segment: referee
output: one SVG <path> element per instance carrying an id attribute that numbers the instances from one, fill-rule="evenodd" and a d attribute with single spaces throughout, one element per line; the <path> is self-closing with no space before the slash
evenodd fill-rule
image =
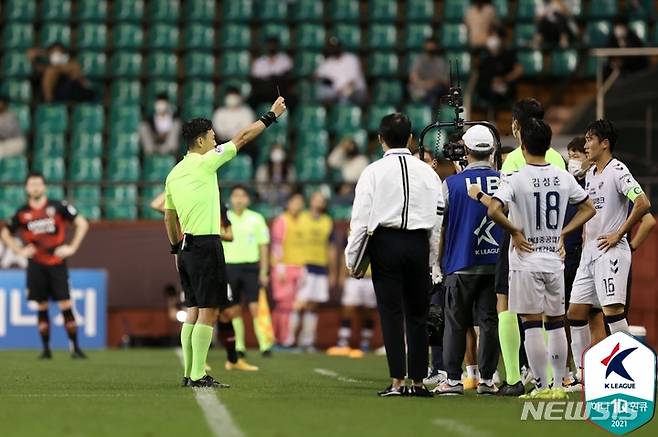
<path id="1" fill-rule="evenodd" d="M 238 132 L 230 141 L 221 145 L 217 144 L 211 121 L 201 118 L 190 120 L 183 125 L 182 136 L 188 147 L 188 153 L 172 170 L 167 177 L 165 187 L 165 226 L 171 246 L 171 253 L 175 255 L 188 310 L 186 320 L 180 332 L 184 358 L 184 375 L 183 384 L 195 387 L 220 387 L 225 386 L 206 374 L 204 368 L 213 333 L 213 327 L 218 317 L 218 309 L 230 304 L 227 288 L 226 268 L 219 230 L 220 199 L 217 175 L 217 169 L 234 157 L 238 151 L 274 122 L 286 109 L 283 97 L 279 97 L 272 106 L 271 110 L 254 123 Z"/>
<path id="2" fill-rule="evenodd" d="M 443 212 L 443 199 L 440 179 L 429 165 L 413 157 L 407 146 L 412 139 L 410 120 L 404 114 L 396 113 L 385 116 L 381 121 L 378 139 L 384 150 L 384 157 L 368 166 L 361 175 L 357 184 L 350 227 L 351 231 L 345 251 L 346 263 L 352 277 L 361 277 L 359 266 L 359 251 L 366 244 L 372 270 L 372 274 L 392 384 L 378 394 L 383 397 L 406 395 L 424 397 L 432 396 L 422 382 L 427 373 L 428 355 L 427 323 L 431 283 L 430 276 L 430 245 L 437 246 Z M 405 375 L 412 379 L 413 385 L 405 388 Z M 405 330 L 409 355 L 405 354 Z"/>

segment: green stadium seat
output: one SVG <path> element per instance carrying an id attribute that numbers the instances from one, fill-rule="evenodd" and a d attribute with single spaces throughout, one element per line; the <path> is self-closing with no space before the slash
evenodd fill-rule
<path id="1" fill-rule="evenodd" d="M 112 130 L 119 130 L 123 132 L 136 132 L 141 120 L 141 111 L 139 105 L 123 105 L 115 104 L 110 108 L 109 119 L 109 125 Z"/>
<path id="2" fill-rule="evenodd" d="M 618 15 L 618 0 L 590 0 L 589 5 L 588 13 L 588 17 L 592 19 L 611 19 Z"/>
<path id="3" fill-rule="evenodd" d="M 394 52 L 373 52 L 368 58 L 367 67 L 368 65 L 368 75 L 378 77 L 394 77 L 398 75 L 399 69 L 399 63 L 397 54 Z"/>
<path id="4" fill-rule="evenodd" d="M 585 63 L 585 68 L 580 72 L 579 77 L 587 79 L 595 79 L 597 74 L 598 58 L 593 56 L 587 56 Z M 604 58 L 603 60 L 604 64 L 606 62 Z"/>
<path id="5" fill-rule="evenodd" d="M 403 93 L 402 84 L 396 80 L 382 80 L 375 82 L 372 92 L 372 97 L 373 103 L 380 104 L 389 104 L 396 105 L 402 101 Z"/>
<path id="6" fill-rule="evenodd" d="M 634 20 L 629 22 L 629 26 L 643 42 L 646 44 L 648 40 L 648 34 L 649 34 L 647 21 L 642 20 Z"/>
<path id="7" fill-rule="evenodd" d="M 86 158 L 80 158 L 72 157 L 69 169 L 69 179 L 73 182 L 85 182 L 90 183 L 102 181 L 103 171 L 102 162 L 100 157 Z"/>
<path id="8" fill-rule="evenodd" d="M 140 177 L 140 165 L 139 158 L 135 156 L 130 157 L 118 156 L 111 156 L 108 165 L 108 179 L 113 182 L 138 182 Z"/>
<path id="9" fill-rule="evenodd" d="M 446 53 L 446 61 L 453 63 L 453 68 L 456 73 L 456 64 L 459 68 L 459 76 L 463 78 L 467 77 L 471 71 L 471 54 L 467 51 L 452 51 Z"/>
<path id="10" fill-rule="evenodd" d="M 65 162 L 63 157 L 42 157 L 36 156 L 33 163 L 34 170 L 41 172 L 44 175 L 45 179 L 51 183 L 63 182 L 65 180 L 66 170 Z"/>
<path id="11" fill-rule="evenodd" d="M 189 78 L 195 77 L 198 78 L 210 79 L 214 77 L 215 73 L 215 57 L 209 52 L 194 52 L 192 53 L 188 53 L 185 58 L 183 63 L 185 76 Z"/>
<path id="12" fill-rule="evenodd" d="M 68 115 L 66 106 L 62 104 L 42 104 L 37 107 L 35 113 L 35 127 L 38 132 L 63 133 L 68 129 Z"/>
<path id="13" fill-rule="evenodd" d="M 342 44 L 345 49 L 354 51 L 360 49 L 362 41 L 361 29 L 358 25 L 346 24 L 338 24 L 335 28 L 333 34 L 340 40 Z"/>
<path id="14" fill-rule="evenodd" d="M 82 23 L 97 22 L 104 22 L 107 18 L 108 5 L 106 0 L 77 0 L 77 10 L 76 17 L 78 21 Z"/>
<path id="15" fill-rule="evenodd" d="M 502 20 L 507 20 L 509 17 L 509 9 L 508 0 L 493 0 L 493 4 L 495 8 L 497 17 Z"/>
<path id="16" fill-rule="evenodd" d="M 1 92 L 7 96 L 10 101 L 17 102 L 25 102 L 29 103 L 32 99 L 32 86 L 28 80 L 6 79 L 0 86 Z"/>
<path id="17" fill-rule="evenodd" d="M 351 218 L 351 213 L 352 209 L 351 205 L 331 205 L 329 208 L 329 215 L 335 220 L 340 220 L 349 221 Z"/>
<path id="18" fill-rule="evenodd" d="M 144 171 L 142 176 L 142 180 L 150 182 L 160 182 L 164 183 L 164 180 L 175 164 L 175 159 L 171 156 L 166 156 L 155 155 L 151 156 L 146 156 L 144 160 Z"/>
<path id="19" fill-rule="evenodd" d="M 322 2 L 315 0 L 298 0 L 293 8 L 292 16 L 294 21 L 301 22 L 309 22 L 313 21 L 318 22 L 323 20 L 324 14 L 324 10 Z"/>
<path id="20" fill-rule="evenodd" d="M 281 213 L 281 207 L 267 203 L 262 202 L 257 204 L 253 205 L 252 209 L 257 212 L 258 212 L 264 216 L 267 221 L 271 220 Z"/>
<path id="21" fill-rule="evenodd" d="M 213 114 L 215 108 L 213 104 L 208 102 L 197 102 L 192 104 L 184 105 L 181 116 L 182 116 L 183 120 L 188 120 L 201 117 L 204 118 L 209 118 L 211 114 Z"/>
<path id="22" fill-rule="evenodd" d="M 398 14 L 398 7 L 397 2 L 388 0 L 371 0 L 368 2 L 369 6 L 369 11 L 368 15 L 370 20 L 373 22 L 391 22 L 396 21 Z"/>
<path id="23" fill-rule="evenodd" d="M 340 104 L 334 105 L 330 108 L 328 127 L 333 132 L 339 131 L 356 130 L 361 127 L 363 117 L 361 108 L 359 106 L 347 104 Z"/>
<path id="24" fill-rule="evenodd" d="M 324 157 L 310 157 L 308 158 L 303 158 L 295 164 L 296 169 L 297 179 L 304 182 L 321 182 L 326 179 L 327 171 L 325 159 Z"/>
<path id="25" fill-rule="evenodd" d="M 137 217 L 137 206 L 138 194 L 136 185 L 131 184 L 117 185 L 103 189 L 105 217 L 110 220 L 135 220 Z"/>
<path id="26" fill-rule="evenodd" d="M 412 49 L 412 50 L 421 48 L 426 39 L 432 37 L 433 33 L 432 25 L 426 24 L 412 23 L 407 27 L 405 32 L 404 47 L 407 49 Z"/>
<path id="27" fill-rule="evenodd" d="M 410 0 L 407 2 L 406 13 L 406 17 L 408 22 L 414 23 L 431 22 L 433 18 L 435 13 L 434 2 L 431 0 Z"/>
<path id="28" fill-rule="evenodd" d="M 4 25 L 3 38 L 3 45 L 5 50 L 10 50 L 14 49 L 19 50 L 24 50 L 35 46 L 35 41 L 34 28 L 31 24 L 17 23 Z"/>
<path id="29" fill-rule="evenodd" d="M 222 2 L 224 20 L 228 22 L 247 22 L 251 20 L 254 14 L 253 11 L 253 0 L 244 0 L 240 1 L 232 1 Z"/>
<path id="30" fill-rule="evenodd" d="M 297 147 L 296 160 L 312 157 L 326 157 L 329 152 L 329 140 L 328 131 L 321 129 L 313 131 L 306 131 L 302 130 L 298 132 L 296 141 Z"/>
<path id="31" fill-rule="evenodd" d="M 302 130 L 307 129 L 312 130 L 323 129 L 326 125 L 326 111 L 324 107 L 315 105 L 299 105 L 293 115 L 292 125 L 297 129 Z"/>
<path id="32" fill-rule="evenodd" d="M 36 13 L 36 1 L 16 0 L 6 0 L 2 9 L 5 19 L 5 23 L 24 22 L 31 23 L 35 21 Z"/>
<path id="33" fill-rule="evenodd" d="M 299 26 L 294 39 L 296 48 L 305 49 L 321 49 L 324 47 L 326 39 L 326 35 L 324 27 L 321 24 L 305 23 Z"/>
<path id="34" fill-rule="evenodd" d="M 366 153 L 368 146 L 368 132 L 364 129 L 360 128 L 358 129 L 353 129 L 339 130 L 334 133 L 337 145 L 343 138 L 350 138 L 356 142 L 358 150 L 362 153 Z"/>
<path id="35" fill-rule="evenodd" d="M 189 23 L 202 23 L 205 25 L 211 24 L 215 20 L 216 12 L 216 5 L 214 0 L 185 0 L 183 9 L 184 15 L 184 22 Z"/>
<path id="36" fill-rule="evenodd" d="M 251 45 L 251 32 L 248 25 L 236 24 L 228 24 L 221 27 L 220 43 L 224 48 L 231 49 L 248 49 Z"/>
<path id="37" fill-rule="evenodd" d="M 102 157 L 103 151 L 103 138 L 102 133 L 98 132 L 94 133 L 82 132 L 78 131 L 73 134 L 71 145 L 71 157 L 83 158 Z"/>
<path id="38" fill-rule="evenodd" d="M 9 106 L 9 110 L 13 112 L 17 116 L 20 125 L 23 132 L 28 132 L 31 128 L 31 114 L 29 104 L 11 102 Z"/>
<path id="39" fill-rule="evenodd" d="M 73 204 L 84 217 L 90 220 L 100 220 L 101 191 L 99 185 L 76 185 L 71 189 L 70 194 L 71 203 Z"/>
<path id="40" fill-rule="evenodd" d="M 47 23 L 41 28 L 39 41 L 40 47 L 47 47 L 56 42 L 59 42 L 67 46 L 71 46 L 71 29 L 68 25 L 57 23 Z"/>
<path id="41" fill-rule="evenodd" d="M 151 208 L 150 204 L 153 199 L 159 195 L 164 191 L 164 186 L 160 185 L 151 185 L 142 188 L 140 194 L 139 206 L 140 208 L 140 218 L 147 220 L 162 220 L 163 214 Z"/>
<path id="42" fill-rule="evenodd" d="M 610 22 L 602 20 L 597 21 L 591 21 L 587 23 L 586 30 L 586 41 L 590 47 L 607 47 L 608 45 L 611 33 L 612 27 Z"/>
<path id="43" fill-rule="evenodd" d="M 311 76 L 315 71 L 322 59 L 322 55 L 318 52 L 314 52 L 298 51 L 294 59 L 294 63 L 293 72 L 296 76 Z"/>
<path id="44" fill-rule="evenodd" d="M 114 13 L 113 15 L 115 22 L 119 23 L 126 22 L 137 22 L 142 21 L 144 14 L 144 0 L 115 0 L 114 5 Z"/>
<path id="45" fill-rule="evenodd" d="M 91 222 L 98 221 L 101 219 L 101 210 L 100 205 L 86 205 L 76 206 L 79 213 L 81 215 Z"/>
<path id="46" fill-rule="evenodd" d="M 447 23 L 442 26 L 441 37 L 441 45 L 447 49 L 458 49 L 466 47 L 468 43 L 468 32 L 465 24 L 451 24 Z"/>
<path id="47" fill-rule="evenodd" d="M 317 86 L 313 81 L 309 80 L 299 80 L 295 85 L 296 92 L 299 98 L 301 103 L 314 103 L 318 101 L 317 90 Z"/>
<path id="48" fill-rule="evenodd" d="M 141 26 L 133 24 L 125 24 L 121 23 L 113 28 L 112 37 L 112 44 L 115 49 L 133 49 L 137 50 L 141 49 L 144 44 L 144 33 Z"/>
<path id="49" fill-rule="evenodd" d="M 216 91 L 214 83 L 210 81 L 191 80 L 184 83 L 182 90 L 183 106 L 187 106 L 197 104 L 207 104 L 214 105 L 215 101 L 215 95 Z"/>
<path id="50" fill-rule="evenodd" d="M 524 48 L 531 47 L 535 36 L 537 33 L 537 29 L 535 23 L 521 23 L 516 26 L 514 30 L 514 43 L 517 48 Z"/>
<path id="51" fill-rule="evenodd" d="M 551 74 L 558 77 L 565 77 L 571 75 L 575 70 L 578 64 L 578 55 L 577 50 L 569 49 L 567 50 L 557 50 L 552 52 L 551 59 Z"/>
<path id="52" fill-rule="evenodd" d="M 6 77 L 30 77 L 32 70 L 32 66 L 30 62 L 23 51 L 5 51 L 2 58 L 2 75 Z"/>
<path id="53" fill-rule="evenodd" d="M 464 0 L 446 0 L 444 3 L 444 12 L 443 17 L 447 22 L 456 23 L 462 23 L 466 14 L 469 4 L 469 2 Z"/>
<path id="54" fill-rule="evenodd" d="M 177 77 L 178 62 L 176 54 L 169 51 L 161 51 L 159 52 L 151 51 L 146 60 L 146 72 L 149 78 L 162 78 L 173 79 Z"/>
<path id="55" fill-rule="evenodd" d="M 394 49 L 397 44 L 397 33 L 394 25 L 375 24 L 371 26 L 368 35 L 368 46 L 372 49 Z"/>
<path id="56" fill-rule="evenodd" d="M 107 57 L 105 53 L 93 51 L 85 51 L 80 53 L 77 59 L 86 77 L 93 79 L 102 79 L 106 77 L 107 73 Z"/>
<path id="57" fill-rule="evenodd" d="M 72 124 L 73 132 L 98 133 L 103 131 L 104 127 L 104 113 L 102 105 L 92 104 L 79 104 L 74 107 L 72 117 Z"/>
<path id="58" fill-rule="evenodd" d="M 517 9 L 516 18 L 517 22 L 532 22 L 535 20 L 536 10 L 537 3 L 536 0 L 519 0 L 517 3 Z"/>
<path id="59" fill-rule="evenodd" d="M 377 105 L 371 105 L 368 112 L 367 118 L 366 127 L 369 132 L 373 133 L 378 131 L 381 120 L 383 117 L 396 111 L 396 108 L 391 105 L 379 104 Z"/>
<path id="60" fill-rule="evenodd" d="M 5 183 L 23 183 L 27 175 L 28 171 L 27 159 L 23 156 L 16 156 L 12 157 L 8 157 L 0 160 L 0 182 Z"/>
<path id="61" fill-rule="evenodd" d="M 414 134 L 417 135 L 421 132 L 423 128 L 432 122 L 432 111 L 430 106 L 428 105 L 417 103 L 413 103 L 406 105 L 403 112 L 407 115 L 411 123 Z"/>
<path id="62" fill-rule="evenodd" d="M 340 22 L 358 22 L 361 17 L 359 6 L 359 0 L 332 0 L 330 8 L 331 14 L 331 21 Z"/>
<path id="63" fill-rule="evenodd" d="M 529 77 L 535 77 L 542 74 L 543 70 L 543 58 L 542 53 L 538 50 L 531 50 L 527 51 L 519 51 L 517 55 L 519 63 L 523 66 L 524 72 L 524 76 Z"/>
<path id="64" fill-rule="evenodd" d="M 133 80 L 114 80 L 110 86 L 110 93 L 111 101 L 115 104 L 138 104 L 141 100 L 141 85 L 139 81 Z"/>
<path id="65" fill-rule="evenodd" d="M 42 21 L 49 21 L 68 22 L 71 17 L 71 0 L 42 0 L 40 9 L 41 13 L 40 16 Z"/>
<path id="66" fill-rule="evenodd" d="M 287 10 L 288 2 L 284 2 L 277 0 L 260 0 L 257 2 L 258 6 L 257 10 L 258 12 L 258 19 L 264 22 L 268 22 L 277 21 L 282 22 L 286 20 L 288 12 Z"/>
<path id="67" fill-rule="evenodd" d="M 183 33 L 183 48 L 188 50 L 191 49 L 197 49 L 212 50 L 215 45 L 215 29 L 206 24 L 190 24 L 185 29 Z"/>
<path id="68" fill-rule="evenodd" d="M 148 3 L 147 14 L 146 18 L 151 22 L 178 22 L 180 11 L 180 4 L 179 0 L 150 0 Z"/>
<path id="69" fill-rule="evenodd" d="M 231 182 L 241 183 L 250 182 L 253 178 L 253 166 L 251 157 L 247 155 L 239 154 L 219 169 L 219 179 L 222 183 Z"/>
<path id="70" fill-rule="evenodd" d="M 146 89 L 142 99 L 142 103 L 145 108 L 152 108 L 156 99 L 156 96 L 163 93 L 167 95 L 171 100 L 176 101 L 178 94 L 178 83 L 170 80 L 155 80 L 147 83 Z"/>
<path id="71" fill-rule="evenodd" d="M 285 49 L 290 46 L 290 35 L 289 26 L 282 24 L 267 24 L 262 27 L 260 34 L 261 36 L 260 40 L 261 44 L 265 44 L 268 38 L 273 37 L 277 38 L 281 47 Z"/>
<path id="72" fill-rule="evenodd" d="M 226 91 L 229 87 L 233 87 L 238 89 L 243 97 L 248 97 L 251 93 L 251 85 L 249 81 L 235 78 L 229 80 L 221 81 L 218 88 L 218 93 L 219 101 L 223 101 L 223 100 L 226 95 Z M 283 119 L 287 116 L 284 114 Z M 277 120 L 280 122 L 277 124 L 280 124 L 281 120 Z"/>
<path id="73" fill-rule="evenodd" d="M 248 51 L 225 51 L 221 57 L 219 71 L 222 76 L 231 77 L 246 77 L 249 75 L 251 66 L 250 59 L 250 55 Z"/>
<path id="74" fill-rule="evenodd" d="M 137 78 L 141 75 L 142 69 L 142 56 L 140 53 L 132 52 L 117 52 L 110 58 L 110 74 L 114 77 L 124 77 Z"/>
<path id="75" fill-rule="evenodd" d="M 49 184 L 47 187 L 46 192 L 49 199 L 64 200 L 66 200 L 66 196 L 64 186 L 59 184 Z"/>
<path id="76" fill-rule="evenodd" d="M 8 221 L 13 215 L 19 206 L 25 203 L 25 193 L 23 184 L 0 187 L 0 220 Z"/>
<path id="77" fill-rule="evenodd" d="M 631 19 L 640 19 L 645 20 L 649 18 L 655 18 L 656 14 L 656 5 L 655 0 L 639 0 L 639 1 L 630 3 L 626 1 L 626 11 Z"/>
<path id="78" fill-rule="evenodd" d="M 137 156 L 140 150 L 139 137 L 136 131 L 125 132 L 121 130 L 119 124 L 119 128 L 111 128 L 109 138 L 109 149 L 108 147 L 109 156 Z"/>
<path id="79" fill-rule="evenodd" d="M 147 42 L 147 46 L 148 50 L 158 50 L 156 49 L 174 50 L 179 46 L 179 30 L 175 25 L 159 23 L 149 28 Z"/>
<path id="80" fill-rule="evenodd" d="M 76 40 L 76 45 L 77 49 L 104 49 L 107 45 L 107 28 L 104 24 L 94 23 L 92 24 L 83 24 L 78 28 Z"/>
<path id="81" fill-rule="evenodd" d="M 35 135 L 33 147 L 36 155 L 48 157 L 63 157 L 65 154 L 65 135 L 62 133 L 57 133 L 39 132 Z"/>
<path id="82" fill-rule="evenodd" d="M 270 149 L 273 144 L 281 144 L 285 147 L 289 147 L 288 137 L 288 133 L 287 129 L 280 128 L 277 126 L 272 126 L 266 130 L 258 137 L 257 141 L 261 150 L 266 153 L 259 156 L 259 164 L 264 162 L 261 158 L 265 158 L 265 162 L 266 161 Z"/>

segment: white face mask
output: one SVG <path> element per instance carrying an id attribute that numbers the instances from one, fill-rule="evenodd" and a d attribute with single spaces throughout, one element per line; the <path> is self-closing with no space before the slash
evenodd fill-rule
<path id="1" fill-rule="evenodd" d="M 573 159 L 569 159 L 568 164 L 568 172 L 577 178 L 580 178 L 585 175 L 586 171 L 586 170 L 582 169 L 583 162 L 579 160 Z"/>
<path id="2" fill-rule="evenodd" d="M 159 100 L 155 102 L 154 108 L 156 113 L 158 114 L 162 114 L 167 113 L 169 109 L 169 105 L 167 101 L 163 100 Z"/>
<path id="3" fill-rule="evenodd" d="M 49 59 L 50 63 L 53 65 L 63 65 L 67 63 L 69 59 L 69 55 L 63 52 L 61 52 L 57 51 L 50 54 Z"/>
<path id="4" fill-rule="evenodd" d="M 627 30 L 624 26 L 618 25 L 614 27 L 614 32 L 615 36 L 619 39 L 621 39 L 625 38 L 627 34 Z"/>
<path id="5" fill-rule="evenodd" d="M 285 160 L 286 156 L 285 150 L 281 149 L 275 149 L 271 151 L 271 153 L 270 158 L 273 163 L 281 163 Z"/>
<path id="6" fill-rule="evenodd" d="M 242 102 L 242 98 L 239 95 L 235 94 L 228 94 L 225 98 L 225 105 L 230 108 L 234 108 L 239 106 Z"/>
<path id="7" fill-rule="evenodd" d="M 502 42 L 500 38 L 496 36 L 492 36 L 487 39 L 486 44 L 487 47 L 490 51 L 494 52 L 500 49 Z"/>

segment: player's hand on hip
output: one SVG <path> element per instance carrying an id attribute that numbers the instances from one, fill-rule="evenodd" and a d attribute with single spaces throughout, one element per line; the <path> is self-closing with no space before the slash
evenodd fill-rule
<path id="1" fill-rule="evenodd" d="M 603 235 L 598 237 L 598 248 L 603 251 L 606 252 L 613 247 L 621 240 L 622 236 L 616 233 L 608 235 Z"/>
<path id="2" fill-rule="evenodd" d="M 277 118 L 281 116 L 286 110 L 285 100 L 283 97 L 279 96 L 273 104 L 271 108 L 271 111 L 275 114 Z"/>
<path id="3" fill-rule="evenodd" d="M 521 252 L 525 252 L 530 253 L 534 251 L 534 247 L 525 237 L 522 231 L 517 231 L 511 235 L 512 242 L 514 247 Z"/>
<path id="4" fill-rule="evenodd" d="M 61 245 L 56 248 L 54 252 L 54 255 L 58 257 L 63 259 L 67 258 L 71 256 L 76 252 L 74 248 L 72 246 L 68 245 Z"/>
<path id="5" fill-rule="evenodd" d="M 20 252 L 20 255 L 26 258 L 32 258 L 36 253 L 36 249 L 34 245 L 30 244 L 23 247 Z"/>
<path id="6" fill-rule="evenodd" d="M 564 240 L 562 236 L 560 236 L 558 244 L 558 253 L 563 262 L 564 261 L 566 257 L 566 250 L 564 244 Z"/>

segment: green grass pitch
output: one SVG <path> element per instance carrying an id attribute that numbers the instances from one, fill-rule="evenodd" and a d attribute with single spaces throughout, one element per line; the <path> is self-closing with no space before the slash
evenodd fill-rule
<path id="1" fill-rule="evenodd" d="M 210 373 L 233 386 L 229 389 L 217 391 L 220 402 L 226 407 L 237 427 L 246 436 L 308 437 L 321 436 L 453 436 L 476 437 L 509 436 L 601 436 L 609 434 L 586 422 L 523 422 L 519 421 L 522 402 L 517 399 L 475 396 L 472 392 L 463 397 L 420 399 L 411 398 L 379 399 L 375 392 L 388 384 L 385 358 L 372 356 L 357 360 L 316 355 L 276 354 L 273 359 L 262 359 L 252 352 L 250 359 L 262 369 L 254 374 L 223 371 L 223 351 L 212 350 L 208 361 L 215 369 Z M 36 351 L 16 351 L 0 352 L 0 435 L 8 437 L 39 436 L 175 436 L 196 437 L 213 436 L 192 389 L 177 387 L 180 380 L 180 361 L 174 350 L 108 350 L 89 353 L 88 361 L 72 361 L 65 352 L 56 352 L 52 362 L 38 361 Z M 631 435 L 641 436 L 658 435 L 656 419 Z"/>

